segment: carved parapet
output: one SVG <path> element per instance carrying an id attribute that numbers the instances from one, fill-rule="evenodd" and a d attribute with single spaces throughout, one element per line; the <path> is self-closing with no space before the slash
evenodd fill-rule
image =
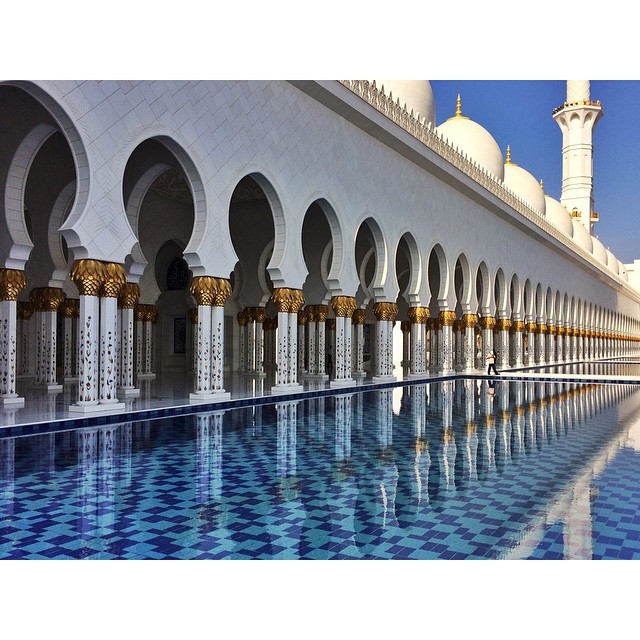
<path id="1" fill-rule="evenodd" d="M 105 278 L 105 270 L 104 263 L 96 260 L 86 259 L 81 259 L 74 262 L 70 271 L 70 278 L 74 283 L 78 289 L 79 295 L 84 296 L 90 296 L 99 297 Z"/>
<path id="2" fill-rule="evenodd" d="M 304 295 L 302 290 L 283 287 L 274 289 L 270 299 L 276 304 L 278 312 L 291 313 L 297 313 L 304 306 Z"/>
<path id="3" fill-rule="evenodd" d="M 322 304 L 315 306 L 315 314 L 317 322 L 325 322 L 327 318 L 329 311 L 329 306 Z"/>
<path id="4" fill-rule="evenodd" d="M 118 299 L 118 306 L 123 309 L 134 309 L 140 297 L 140 288 L 138 284 L 134 283 L 130 283 L 126 282 L 121 288 Z"/>
<path id="5" fill-rule="evenodd" d="M 217 279 L 210 276 L 196 276 L 193 277 L 189 287 L 189 292 L 195 299 L 199 307 L 200 306 L 213 306 L 217 294 L 218 286 Z"/>
<path id="6" fill-rule="evenodd" d="M 347 296 L 333 296 L 331 300 L 331 305 L 335 313 L 336 317 L 351 317 L 357 306 L 355 297 Z"/>
<path id="7" fill-rule="evenodd" d="M 456 315 L 455 311 L 451 310 L 444 310 L 440 311 L 438 320 L 441 326 L 452 326 L 456 320 Z"/>
<path id="8" fill-rule="evenodd" d="M 198 320 L 198 309 L 197 307 L 193 307 L 188 309 L 188 317 L 192 325 L 193 325 L 197 324 Z"/>
<path id="9" fill-rule="evenodd" d="M 355 309 L 352 315 L 352 323 L 356 325 L 364 325 L 366 321 L 366 309 Z"/>
<path id="10" fill-rule="evenodd" d="M 126 282 L 126 273 L 124 268 L 121 264 L 108 262 L 103 264 L 104 272 L 104 279 L 101 286 L 100 295 L 103 297 L 114 298 L 118 298 L 119 295 L 122 288 Z"/>
<path id="11" fill-rule="evenodd" d="M 379 302 L 374 304 L 373 308 L 373 312 L 375 316 L 378 321 L 392 321 L 396 318 L 398 311 L 397 304 L 388 302 Z"/>
<path id="12" fill-rule="evenodd" d="M 20 293 L 26 286 L 24 271 L 12 269 L 0 269 L 0 301 L 17 301 L 17 298 Z"/>
<path id="13" fill-rule="evenodd" d="M 411 329 L 411 322 L 409 321 L 401 321 L 401 329 L 402 333 L 409 333 Z"/>
<path id="14" fill-rule="evenodd" d="M 522 321 L 512 321 L 509 331 L 510 335 L 514 335 L 515 333 L 519 333 L 523 332 L 525 327 L 525 323 Z"/>
<path id="15" fill-rule="evenodd" d="M 511 325 L 511 320 L 507 318 L 501 318 L 496 320 L 496 327 L 498 331 L 507 331 L 510 329 Z"/>
<path id="16" fill-rule="evenodd" d="M 483 330 L 493 330 L 496 325 L 496 319 L 491 316 L 485 316 L 480 318 L 478 323 Z"/>
<path id="17" fill-rule="evenodd" d="M 479 318 L 477 314 L 463 314 L 460 321 L 463 329 L 470 328 L 474 328 L 478 322 Z"/>
<path id="18" fill-rule="evenodd" d="M 53 311 L 57 312 L 59 309 L 66 296 L 63 290 L 59 288 L 47 287 L 33 288 L 29 295 L 29 298 L 33 305 L 36 311 L 44 312 Z"/>
<path id="19" fill-rule="evenodd" d="M 417 324 L 426 324 L 426 323 L 430 316 L 430 310 L 426 307 L 410 307 L 407 313 L 409 319 L 412 323 Z"/>
<path id="20" fill-rule="evenodd" d="M 32 303 L 24 301 L 25 302 L 21 301 L 17 303 L 17 317 L 24 320 L 28 320 L 31 316 L 33 314 L 34 310 Z"/>

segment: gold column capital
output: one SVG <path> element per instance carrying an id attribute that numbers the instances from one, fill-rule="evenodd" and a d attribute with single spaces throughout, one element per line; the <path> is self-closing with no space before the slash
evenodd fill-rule
<path id="1" fill-rule="evenodd" d="M 536 323 L 532 322 L 527 322 L 525 326 L 527 333 L 535 333 L 537 327 Z"/>
<path id="2" fill-rule="evenodd" d="M 140 288 L 138 284 L 126 282 L 121 288 L 118 299 L 118 307 L 125 309 L 134 309 L 140 296 Z"/>
<path id="3" fill-rule="evenodd" d="M 499 331 L 507 331 L 510 329 L 511 325 L 511 320 L 507 318 L 501 318 L 496 320 L 496 326 Z"/>
<path id="4" fill-rule="evenodd" d="M 26 283 L 24 271 L 12 269 L 0 269 L 0 301 L 17 301 L 17 298 L 20 293 L 25 287 Z"/>
<path id="5" fill-rule="evenodd" d="M 451 310 L 444 310 L 439 313 L 438 319 L 442 326 L 452 326 L 456 320 L 456 315 L 455 311 Z"/>
<path id="6" fill-rule="evenodd" d="M 398 311 L 397 304 L 389 302 L 379 302 L 374 304 L 373 308 L 373 312 L 377 320 L 382 321 L 392 321 L 396 318 Z"/>
<path id="7" fill-rule="evenodd" d="M 19 301 L 17 304 L 17 314 L 20 319 L 27 320 L 30 318 L 34 311 L 33 306 L 31 302 L 23 301 Z"/>
<path id="8" fill-rule="evenodd" d="M 200 306 L 212 306 L 213 304 L 217 289 L 216 279 L 210 276 L 194 276 L 189 286 L 189 292 L 195 299 L 199 307 Z"/>
<path id="9" fill-rule="evenodd" d="M 315 306 L 315 317 L 317 322 L 325 322 L 329 313 L 329 309 L 328 305 L 321 304 Z"/>
<path id="10" fill-rule="evenodd" d="M 219 307 L 224 307 L 228 298 L 231 296 L 232 290 L 230 280 L 223 278 L 214 278 L 215 286 L 212 306 Z"/>
<path id="11" fill-rule="evenodd" d="M 146 306 L 148 305 L 140 304 L 136 304 L 135 308 L 134 309 L 135 319 L 139 321 L 144 321 L 146 318 Z"/>
<path id="12" fill-rule="evenodd" d="M 57 312 L 65 299 L 66 295 L 62 289 L 51 287 L 39 287 L 31 290 L 29 297 L 30 300 L 33 304 L 35 310 L 42 312 L 53 311 Z"/>
<path id="13" fill-rule="evenodd" d="M 71 318 L 79 316 L 79 299 L 67 298 L 60 304 L 59 312 L 66 318 Z"/>
<path id="14" fill-rule="evenodd" d="M 123 286 L 126 282 L 126 273 L 122 264 L 108 262 L 110 263 L 103 263 L 104 273 L 104 279 L 102 283 L 100 294 L 103 297 L 114 298 L 118 297 Z"/>
<path id="15" fill-rule="evenodd" d="M 522 321 L 512 321 L 511 326 L 509 330 L 510 334 L 512 335 L 516 333 L 520 333 L 524 331 L 525 325 L 526 324 Z"/>
<path id="16" fill-rule="evenodd" d="M 254 321 L 260 323 L 264 323 L 266 316 L 266 307 L 259 306 L 253 308 L 253 317 Z"/>
<path id="17" fill-rule="evenodd" d="M 355 309 L 352 315 L 352 322 L 356 325 L 364 325 L 366 321 L 366 309 Z"/>
<path id="18" fill-rule="evenodd" d="M 480 318 L 478 323 L 482 329 L 489 330 L 493 330 L 496 325 L 496 319 L 491 316 L 484 316 Z"/>
<path id="19" fill-rule="evenodd" d="M 304 326 L 307 324 L 308 320 L 308 315 L 306 307 L 305 309 L 301 309 L 298 313 L 298 325 L 300 326 Z"/>
<path id="20" fill-rule="evenodd" d="M 78 289 L 79 295 L 84 296 L 91 296 L 98 297 L 105 279 L 105 274 L 104 263 L 97 260 L 87 259 L 81 259 L 74 262 L 71 268 L 69 276 Z"/>
<path id="21" fill-rule="evenodd" d="M 332 318 L 326 320 L 326 329 L 330 331 L 334 331 L 336 328 L 336 320 Z"/>
<path id="22" fill-rule="evenodd" d="M 353 312 L 356 310 L 356 298 L 351 296 L 333 296 L 331 300 L 331 306 L 333 309 L 336 317 L 352 317 Z"/>
<path id="23" fill-rule="evenodd" d="M 304 305 L 304 295 L 302 290 L 284 287 L 273 289 L 271 299 L 276 305 L 278 312 L 291 313 L 297 313 Z"/>
<path id="24" fill-rule="evenodd" d="M 409 333 L 411 330 L 411 321 L 407 320 L 405 321 L 401 321 L 401 325 L 400 325 L 402 333 Z"/>
<path id="25" fill-rule="evenodd" d="M 548 324 L 547 327 L 547 332 L 549 335 L 553 335 L 557 333 L 557 328 L 556 326 L 552 324 Z"/>
<path id="26" fill-rule="evenodd" d="M 412 323 L 417 324 L 426 324 L 426 323 L 430 316 L 430 310 L 426 307 L 410 307 L 407 313 L 409 319 Z"/>
<path id="27" fill-rule="evenodd" d="M 465 329 L 468 328 L 474 328 L 478 322 L 479 318 L 477 314 L 463 314 L 461 320 L 461 327 Z"/>

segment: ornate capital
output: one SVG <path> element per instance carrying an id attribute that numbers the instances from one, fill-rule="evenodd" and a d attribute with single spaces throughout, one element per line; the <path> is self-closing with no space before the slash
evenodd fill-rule
<path id="1" fill-rule="evenodd" d="M 316 313 L 315 306 L 313 305 L 308 305 L 304 308 L 304 312 L 307 318 L 307 322 L 315 322 L 316 320 Z"/>
<path id="2" fill-rule="evenodd" d="M 511 320 L 506 318 L 501 318 L 496 320 L 496 328 L 500 331 L 507 331 L 510 329 L 511 325 Z"/>
<path id="3" fill-rule="evenodd" d="M 512 335 L 516 333 L 520 333 L 524 331 L 525 325 L 526 324 L 522 321 L 512 321 L 511 326 L 509 330 L 510 334 Z"/>
<path id="4" fill-rule="evenodd" d="M 79 316 L 79 300 L 77 299 L 66 298 L 60 305 L 59 312 L 66 318 L 71 318 Z"/>
<path id="5" fill-rule="evenodd" d="M 59 288 L 47 287 L 33 288 L 29 296 L 30 301 L 32 302 L 35 310 L 42 312 L 53 311 L 57 312 L 59 309 L 66 296 L 63 290 Z"/>
<path id="6" fill-rule="evenodd" d="M 124 268 L 121 264 L 115 263 L 104 263 L 104 278 L 101 289 L 100 294 L 103 297 L 116 298 L 118 297 L 123 286 L 126 282 L 126 273 Z"/>
<path id="7" fill-rule="evenodd" d="M 336 327 L 336 320 L 332 318 L 326 320 L 326 329 L 330 331 L 335 331 Z"/>
<path id="8" fill-rule="evenodd" d="M 146 306 L 148 305 L 140 304 L 136 304 L 134 312 L 136 321 L 145 321 L 146 317 Z"/>
<path id="9" fill-rule="evenodd" d="M 373 308 L 373 312 L 375 316 L 378 321 L 392 321 L 396 318 L 398 311 L 397 304 L 388 302 L 379 302 L 374 304 Z"/>
<path id="10" fill-rule="evenodd" d="M 486 316 L 479 319 L 479 324 L 482 329 L 489 330 L 493 330 L 496 325 L 496 319 L 491 316 Z"/>
<path id="11" fill-rule="evenodd" d="M 140 288 L 138 284 L 134 283 L 125 283 L 120 290 L 118 301 L 120 308 L 127 309 L 134 309 L 140 296 Z"/>
<path id="12" fill-rule="evenodd" d="M 536 332 L 537 324 L 529 321 L 525 326 L 527 333 L 531 334 Z"/>
<path id="13" fill-rule="evenodd" d="M 315 306 L 315 316 L 317 322 L 325 322 L 327 318 L 329 311 L 329 306 L 322 304 Z"/>
<path id="14" fill-rule="evenodd" d="M 210 276 L 196 276 L 193 277 L 189 287 L 189 292 L 195 299 L 199 307 L 200 306 L 212 306 L 217 292 L 217 279 Z"/>
<path id="15" fill-rule="evenodd" d="M 84 296 L 99 296 L 105 277 L 104 263 L 96 260 L 86 259 L 81 259 L 74 262 L 70 271 L 70 278 L 74 283 L 78 289 L 79 295 Z"/>
<path id="16" fill-rule="evenodd" d="M 538 323 L 536 326 L 536 331 L 534 331 L 538 334 L 545 334 L 547 330 L 547 325 L 542 323 Z"/>
<path id="17" fill-rule="evenodd" d="M 334 296 L 331 300 L 331 305 L 335 313 L 336 317 L 351 317 L 357 306 L 355 297 L 347 296 Z"/>
<path id="18" fill-rule="evenodd" d="M 417 324 L 426 324 L 426 323 L 430 316 L 430 310 L 426 307 L 410 307 L 407 313 L 409 319 L 412 323 Z"/>
<path id="19" fill-rule="evenodd" d="M 213 301 L 211 306 L 224 307 L 228 298 L 229 298 L 232 292 L 231 284 L 229 280 L 224 278 L 214 278 L 215 286 Z"/>
<path id="20" fill-rule="evenodd" d="M 304 306 L 304 296 L 302 290 L 283 287 L 274 289 L 270 299 L 276 304 L 278 312 L 291 313 L 297 313 Z"/>
<path id="21" fill-rule="evenodd" d="M 455 311 L 451 310 L 443 310 L 445 311 L 440 311 L 438 319 L 442 326 L 452 326 L 456 320 L 456 315 Z"/>
<path id="22" fill-rule="evenodd" d="M 26 285 L 24 271 L 12 269 L 0 269 L 0 301 L 17 301 L 17 297 Z"/>
<path id="23" fill-rule="evenodd" d="M 430 317 L 426 319 L 426 327 L 428 330 L 432 330 L 437 329 L 439 324 L 437 318 L 432 318 Z"/>
<path id="24" fill-rule="evenodd" d="M 477 314 L 464 314 L 461 319 L 461 325 L 463 329 L 470 328 L 474 328 L 478 322 L 479 318 Z"/>
<path id="25" fill-rule="evenodd" d="M 33 306 L 31 302 L 25 302 L 19 301 L 17 304 L 17 315 L 19 319 L 28 320 L 34 312 Z"/>
<path id="26" fill-rule="evenodd" d="M 563 336 L 566 334 L 566 330 L 564 326 L 558 326 L 556 329 L 557 335 L 559 336 Z"/>
<path id="27" fill-rule="evenodd" d="M 401 331 L 404 333 L 409 333 L 411 330 L 411 322 L 407 320 L 408 321 L 401 321 Z"/>
<path id="28" fill-rule="evenodd" d="M 198 320 L 198 309 L 197 307 L 193 307 L 188 309 L 188 317 L 190 321 L 193 325 L 197 324 Z"/>
<path id="29" fill-rule="evenodd" d="M 236 317 L 239 324 L 242 327 L 246 326 L 246 325 L 249 320 L 247 312 L 247 309 L 244 309 L 244 310 L 237 313 Z"/>
<path id="30" fill-rule="evenodd" d="M 366 321 L 366 309 L 355 309 L 352 315 L 352 323 L 356 325 L 364 325 Z"/>
<path id="31" fill-rule="evenodd" d="M 307 324 L 308 320 L 308 316 L 307 309 L 301 309 L 298 313 L 298 325 L 300 326 L 304 326 Z"/>
<path id="32" fill-rule="evenodd" d="M 547 332 L 549 335 L 553 335 L 557 333 L 557 329 L 555 325 L 551 324 L 548 324 L 547 327 Z"/>
<path id="33" fill-rule="evenodd" d="M 253 308 L 253 317 L 254 321 L 260 323 L 264 323 L 266 316 L 266 307 L 257 306 Z"/>

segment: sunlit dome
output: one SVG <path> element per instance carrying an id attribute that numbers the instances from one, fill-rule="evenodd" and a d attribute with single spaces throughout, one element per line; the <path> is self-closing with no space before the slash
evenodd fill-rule
<path id="1" fill-rule="evenodd" d="M 405 106 L 410 113 L 412 109 L 415 116 L 422 120 L 435 125 L 436 120 L 435 111 L 435 102 L 430 82 L 426 80 L 376 80 L 375 83 L 378 88 L 384 87 L 384 91 L 387 96 L 391 92 L 394 102 L 399 99 L 401 106 Z"/>
<path id="2" fill-rule="evenodd" d="M 623 280 L 628 281 L 628 275 L 624 263 L 619 260 L 618 261 L 618 273 Z"/>
<path id="3" fill-rule="evenodd" d="M 491 135 L 481 125 L 462 115 L 461 101 L 458 95 L 456 114 L 436 128 L 442 137 L 472 160 L 499 179 L 502 180 L 504 176 L 504 160 L 498 145 Z"/>
<path id="4" fill-rule="evenodd" d="M 617 260 L 612 252 L 608 249 L 606 249 L 607 261 L 607 265 L 614 273 L 618 274 L 619 272 L 618 260 Z"/>
<path id="5" fill-rule="evenodd" d="M 506 161 L 504 165 L 504 185 L 507 187 L 533 208 L 544 215 L 546 207 L 544 192 L 540 184 L 533 175 L 518 165 L 511 162 L 511 150 L 508 146 Z"/>
<path id="6" fill-rule="evenodd" d="M 608 259 L 607 252 L 601 241 L 596 237 L 592 237 L 592 245 L 593 247 L 592 252 L 594 257 L 605 266 L 609 265 L 608 264 Z"/>
<path id="7" fill-rule="evenodd" d="M 557 200 L 545 194 L 546 211 L 545 212 L 547 220 L 567 236 L 573 237 L 573 227 L 571 218 L 564 206 Z"/>
<path id="8" fill-rule="evenodd" d="M 593 251 L 592 237 L 582 223 L 572 217 L 571 221 L 573 228 L 573 238 L 576 243 L 580 247 L 587 251 L 588 253 L 592 253 Z"/>

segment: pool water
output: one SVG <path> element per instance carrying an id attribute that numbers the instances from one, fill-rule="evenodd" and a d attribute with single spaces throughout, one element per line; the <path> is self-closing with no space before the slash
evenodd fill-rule
<path id="1" fill-rule="evenodd" d="M 567 364 L 557 364 L 532 370 L 544 374 L 550 373 L 573 374 L 596 376 L 627 376 L 640 377 L 640 362 L 636 359 L 622 359 L 613 361 L 587 362 Z"/>
<path id="2" fill-rule="evenodd" d="M 640 558 L 640 386 L 495 381 L 465 379 L 297 401 L 19 437 L 0 437 L 0 559 L 86 558 L 101 559 L 287 559 Z"/>

